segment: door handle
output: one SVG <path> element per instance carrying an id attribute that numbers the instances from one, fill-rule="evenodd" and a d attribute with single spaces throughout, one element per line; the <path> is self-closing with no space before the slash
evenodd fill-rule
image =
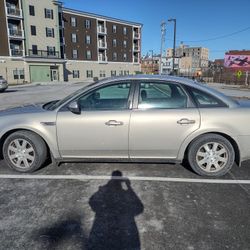
<path id="1" fill-rule="evenodd" d="M 196 123 L 195 122 L 195 120 L 190 120 L 186 118 L 183 118 L 177 121 L 177 123 L 181 125 L 192 124 Z"/>
<path id="2" fill-rule="evenodd" d="M 123 122 L 114 120 L 110 120 L 107 122 L 105 122 L 105 125 L 110 126 L 119 126 L 123 125 Z"/>

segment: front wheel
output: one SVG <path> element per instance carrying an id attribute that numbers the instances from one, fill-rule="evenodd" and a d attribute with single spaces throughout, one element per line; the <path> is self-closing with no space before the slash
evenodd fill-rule
<path id="1" fill-rule="evenodd" d="M 214 134 L 206 134 L 193 141 L 189 147 L 188 152 L 188 160 L 189 164 L 194 171 L 198 174 L 202 176 L 221 176 L 226 174 L 232 167 L 234 163 L 235 155 L 234 149 L 230 142 L 224 137 L 220 135 Z"/>
<path id="2" fill-rule="evenodd" d="M 47 156 L 47 151 L 45 143 L 40 136 L 32 132 L 28 131 L 18 131 L 9 135 L 5 141 L 3 147 L 3 154 L 5 161 L 9 167 L 19 172 L 27 173 L 28 172 L 32 172 L 40 168 L 45 161 Z"/>

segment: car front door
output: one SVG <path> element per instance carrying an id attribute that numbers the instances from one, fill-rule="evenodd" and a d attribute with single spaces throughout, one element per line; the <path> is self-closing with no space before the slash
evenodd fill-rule
<path id="1" fill-rule="evenodd" d="M 186 137 L 199 128 L 200 124 L 200 117 L 198 109 L 195 108 L 188 96 L 181 86 L 175 83 L 151 81 L 152 82 L 144 81 L 138 82 L 138 84 L 136 92 L 137 98 L 131 117 L 130 123 L 129 146 L 129 153 L 130 159 L 134 160 L 142 158 L 163 159 L 161 158 L 172 159 L 176 159 L 180 146 Z"/>
<path id="2" fill-rule="evenodd" d="M 81 114 L 75 114 L 64 108 L 58 112 L 57 121 L 57 129 L 58 143 L 61 156 L 65 158 L 128 158 L 128 133 L 131 111 L 129 107 L 133 93 L 132 83 L 128 82 L 122 82 L 109 85 L 107 85 L 91 91 L 81 96 L 76 100 L 81 110 Z"/>

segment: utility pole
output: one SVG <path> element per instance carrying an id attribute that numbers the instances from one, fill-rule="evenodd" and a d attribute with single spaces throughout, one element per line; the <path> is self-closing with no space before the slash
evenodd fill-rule
<path id="1" fill-rule="evenodd" d="M 176 19 L 174 18 L 172 18 L 167 21 L 172 22 L 174 22 L 174 34 L 173 49 L 173 62 L 172 69 L 172 73 L 175 74 L 175 69 L 174 71 L 175 63 L 175 56 L 176 42 Z"/>
<path id="2" fill-rule="evenodd" d="M 163 20 L 161 23 L 161 45 L 160 58 L 159 73 L 161 76 L 162 72 L 162 59 L 163 47 L 165 43 L 166 27 L 166 22 Z"/>

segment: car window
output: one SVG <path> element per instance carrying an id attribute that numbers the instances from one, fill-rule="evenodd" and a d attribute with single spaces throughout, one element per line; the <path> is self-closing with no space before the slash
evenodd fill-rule
<path id="1" fill-rule="evenodd" d="M 128 107 L 128 99 L 130 91 L 130 88 L 131 84 L 129 83 L 121 83 L 123 84 L 118 84 L 112 85 L 97 89 L 97 90 L 93 91 L 90 93 L 79 98 L 78 102 L 82 110 L 120 110 L 127 109 Z"/>
<path id="2" fill-rule="evenodd" d="M 221 101 L 215 97 L 209 94 L 197 89 L 191 88 L 190 89 L 191 93 L 196 102 L 198 106 L 198 107 L 202 108 L 213 107 L 225 107 L 226 105 Z"/>
<path id="3" fill-rule="evenodd" d="M 155 83 L 151 82 L 153 83 L 140 83 L 139 98 L 139 102 L 138 107 L 139 109 L 150 108 L 162 108 L 169 109 L 182 108 L 186 108 L 187 106 L 187 96 L 179 86 L 171 83 Z"/>

